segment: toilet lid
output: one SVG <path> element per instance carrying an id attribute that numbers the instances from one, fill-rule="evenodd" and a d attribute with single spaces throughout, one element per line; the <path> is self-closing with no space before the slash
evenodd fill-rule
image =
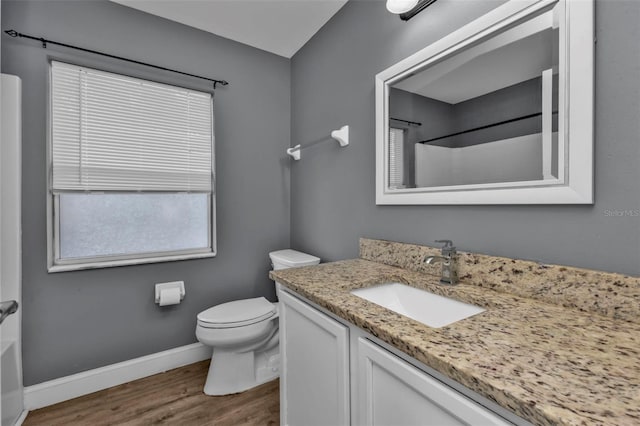
<path id="1" fill-rule="evenodd" d="M 276 310 L 275 305 L 263 297 L 246 299 L 229 302 L 218 305 L 208 309 L 198 314 L 197 318 L 199 322 L 214 325 L 240 326 L 246 324 L 251 324 L 270 317 L 274 315 Z"/>

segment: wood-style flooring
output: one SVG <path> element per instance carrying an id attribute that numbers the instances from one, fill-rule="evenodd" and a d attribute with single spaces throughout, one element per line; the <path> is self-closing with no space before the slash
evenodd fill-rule
<path id="1" fill-rule="evenodd" d="M 248 391 L 228 396 L 213 397 L 203 394 L 203 388 L 210 361 L 204 361 L 138 380 L 30 412 L 22 425 L 27 426 L 123 425 L 128 426 L 151 425 L 174 425 L 181 426 L 222 425 L 279 425 L 279 381 L 275 380 Z"/>

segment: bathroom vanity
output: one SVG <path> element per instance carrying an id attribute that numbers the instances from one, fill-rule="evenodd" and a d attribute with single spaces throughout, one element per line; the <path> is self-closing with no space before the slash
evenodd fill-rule
<path id="1" fill-rule="evenodd" d="M 439 251 L 429 247 L 362 239 L 360 245 L 360 258 L 270 273 L 277 282 L 281 308 L 281 424 L 511 424 L 633 424 L 640 415 L 637 398 L 640 387 L 640 343 L 633 337 L 640 335 L 637 302 L 640 298 L 640 278 L 460 252 L 460 285 L 448 287 L 439 284 L 440 266 L 424 265 L 422 259 Z M 436 294 L 485 308 L 483 312 L 440 328 L 433 328 L 351 294 L 352 290 L 389 282 L 400 282 Z"/>
<path id="2" fill-rule="evenodd" d="M 281 424 L 330 425 L 414 425 L 416 421 L 437 425 L 489 424 L 498 426 L 511 424 L 506 418 L 517 424 L 530 424 L 512 415 L 474 392 L 443 376 L 423 364 L 349 323 L 336 317 L 298 294 L 280 285 L 278 289 L 280 304 L 281 359 L 286 368 L 281 372 Z"/>

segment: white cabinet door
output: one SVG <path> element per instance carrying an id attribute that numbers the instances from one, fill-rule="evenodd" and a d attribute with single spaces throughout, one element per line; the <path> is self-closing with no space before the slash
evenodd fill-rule
<path id="1" fill-rule="evenodd" d="M 280 291 L 280 342 L 282 369 L 280 388 L 281 406 L 281 424 L 295 426 L 337 426 L 350 424 L 349 365 L 349 337 L 348 328 L 304 302 L 283 291 Z"/>
<path id="2" fill-rule="evenodd" d="M 475 426 L 490 425 L 512 425 L 510 423 L 413 366 L 367 339 L 359 338 L 358 343 L 358 420 L 364 425 L 424 426 L 431 425 L 443 426 L 454 425 L 471 425 Z"/>

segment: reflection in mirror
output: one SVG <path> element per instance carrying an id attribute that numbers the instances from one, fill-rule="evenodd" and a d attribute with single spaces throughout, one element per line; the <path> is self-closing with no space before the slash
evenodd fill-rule
<path id="1" fill-rule="evenodd" d="M 559 109 L 559 54 L 560 36 L 554 10 L 549 10 L 532 19 L 509 28 L 467 48 L 393 82 L 389 87 L 387 190 L 394 190 L 514 182 L 529 184 L 562 182 L 564 178 L 564 141 L 558 136 L 563 118 Z"/>

